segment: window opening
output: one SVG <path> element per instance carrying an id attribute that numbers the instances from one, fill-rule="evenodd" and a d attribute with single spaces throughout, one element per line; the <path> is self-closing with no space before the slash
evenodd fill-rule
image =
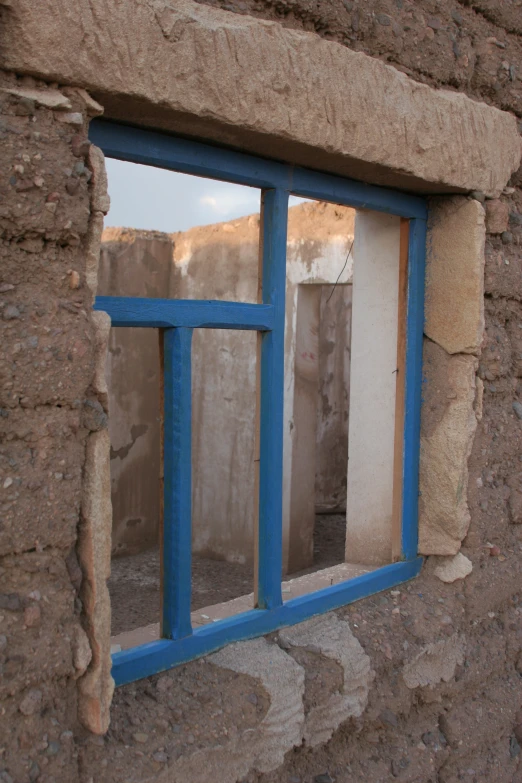
<path id="1" fill-rule="evenodd" d="M 348 451 L 347 424 L 348 410 L 351 291 L 355 210 L 349 207 L 309 200 L 304 204 L 290 208 L 288 215 L 285 336 L 285 401 L 283 495 L 283 570 L 285 575 L 301 575 L 344 561 L 346 474 Z M 326 517 L 325 512 L 336 510 L 342 513 Z M 291 591 L 287 584 L 284 589 L 289 595 Z"/>
<path id="2" fill-rule="evenodd" d="M 107 377 L 109 393 L 109 433 L 111 441 L 110 463 L 111 477 L 111 495 L 113 514 L 111 575 L 108 584 L 111 600 L 111 628 L 113 636 L 159 621 L 160 576 L 159 569 L 160 480 L 160 369 L 158 335 L 158 329 L 111 328 L 107 364 Z"/>
<path id="3" fill-rule="evenodd" d="M 159 329 L 163 367 L 163 503 L 160 635 L 152 643 L 114 653 L 113 674 L 119 684 L 168 668 L 215 649 L 231 641 L 263 634 L 400 583 L 417 575 L 422 561 L 417 556 L 417 498 L 425 229 L 426 207 L 423 199 L 186 140 L 97 120 L 91 125 L 92 139 L 111 157 L 260 189 L 262 194 L 259 222 L 259 288 L 254 302 L 202 298 L 98 296 L 95 306 L 110 313 L 114 327 Z M 289 465 L 285 446 L 286 398 L 285 349 L 285 308 L 288 323 L 287 255 L 289 197 L 326 202 L 324 208 L 357 209 L 363 226 L 367 215 L 384 218 L 373 225 L 380 241 L 392 223 L 396 244 L 392 254 L 398 265 L 406 260 L 406 276 L 396 280 L 395 325 L 386 362 L 378 358 L 378 340 L 369 341 L 381 372 L 388 372 L 387 362 L 393 359 L 393 416 L 388 431 L 393 457 L 386 463 L 387 489 L 392 509 L 385 522 L 388 540 L 375 562 L 352 554 L 357 550 L 349 535 L 362 529 L 367 539 L 375 520 L 355 517 L 355 524 L 347 526 L 345 562 L 334 566 L 340 573 L 333 579 L 328 568 L 318 573 L 326 584 L 285 597 L 280 575 L 289 571 L 289 526 L 286 505 L 292 492 L 285 491 L 284 471 Z M 254 460 L 258 501 L 254 521 L 254 609 L 200 627 L 191 616 L 191 598 L 193 513 L 194 369 L 198 360 L 194 353 L 194 335 L 207 335 L 222 329 L 255 338 L 257 349 L 255 396 Z M 293 292 L 296 318 L 300 297 L 309 311 L 321 315 L 321 298 L 301 279 Z M 374 284 L 369 270 L 378 253 L 370 238 L 366 260 L 361 252 L 361 291 L 367 284 L 371 304 Z M 354 418 L 355 308 L 353 304 L 350 373 L 350 428 Z M 348 510 L 353 483 L 350 477 L 353 445 L 348 448 Z M 317 402 L 304 412 L 317 429 Z M 309 469 L 315 511 L 316 468 Z M 314 280 L 316 286 L 332 285 L 332 279 Z M 359 337 L 364 359 L 369 344 Z M 371 473 L 371 461 L 366 460 L 366 479 Z M 348 285 L 349 280 L 337 279 L 337 285 Z M 357 273 L 352 287 L 357 297 Z M 363 231 L 365 242 L 372 232 Z M 403 354 L 405 367 L 397 360 Z"/>
<path id="4" fill-rule="evenodd" d="M 100 296 L 199 298 L 256 301 L 258 293 L 259 216 L 260 190 L 107 158 L 111 205 L 102 239 L 98 292 Z M 252 435 L 255 427 L 256 333 L 219 330 L 194 330 L 192 338 L 192 404 L 195 422 L 192 431 L 192 623 L 198 626 L 253 607 L 254 511 L 256 507 Z M 159 636 L 160 574 L 160 355 L 157 329 L 112 328 L 107 369 L 110 392 L 110 422 L 113 523 L 112 561 L 110 586 L 114 648 L 129 648 Z M 232 607 L 221 605 L 238 598 Z"/>
<path id="5" fill-rule="evenodd" d="M 192 401 L 192 466 L 193 470 L 192 517 L 192 598 L 193 622 L 201 626 L 254 608 L 254 524 L 258 499 L 255 477 L 256 369 L 256 332 L 198 329 L 193 334 Z"/>

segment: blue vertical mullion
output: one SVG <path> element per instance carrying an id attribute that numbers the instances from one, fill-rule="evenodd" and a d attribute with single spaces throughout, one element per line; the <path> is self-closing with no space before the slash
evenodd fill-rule
<path id="1" fill-rule="evenodd" d="M 284 363 L 284 338 L 286 282 L 286 253 L 288 206 L 288 191 L 277 188 L 263 191 L 262 258 L 262 302 L 274 306 L 274 325 L 272 331 L 263 333 L 261 342 L 260 447 L 259 480 L 258 571 L 257 602 L 259 608 L 274 609 L 282 604 L 281 580 L 282 572 L 282 511 Z"/>
<path id="2" fill-rule="evenodd" d="M 163 579 L 162 636 L 168 639 L 179 639 L 192 634 L 191 616 L 191 495 L 192 491 L 191 462 L 191 356 L 192 328 L 172 328 L 164 330 L 163 344 L 164 358 L 164 498 L 163 525 Z"/>
<path id="3" fill-rule="evenodd" d="M 411 219 L 409 227 L 406 358 L 404 442 L 403 466 L 402 553 L 404 560 L 412 560 L 417 556 L 418 544 L 418 504 L 419 482 L 420 428 L 420 418 L 422 383 L 422 365 L 424 314 L 425 257 L 426 249 L 426 219 Z"/>

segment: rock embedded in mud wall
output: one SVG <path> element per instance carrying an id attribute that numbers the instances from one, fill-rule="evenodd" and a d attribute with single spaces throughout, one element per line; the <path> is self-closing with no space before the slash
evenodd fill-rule
<path id="1" fill-rule="evenodd" d="M 450 353 L 479 354 L 484 334 L 484 249 L 485 243 L 484 208 L 478 201 L 459 196 L 448 198 L 435 198 L 430 201 L 426 266 L 425 321 L 424 329 L 426 336 Z"/>
<path id="2" fill-rule="evenodd" d="M 425 340 L 423 366 L 425 381 L 423 389 L 423 404 L 421 422 L 421 437 L 419 495 L 419 553 L 427 555 L 454 555 L 458 552 L 469 527 L 470 517 L 467 498 L 468 476 L 468 462 L 477 425 L 475 410 L 477 358 L 463 354 L 451 356 L 430 340 Z"/>
<path id="3" fill-rule="evenodd" d="M 473 568 L 472 562 L 460 552 L 453 557 L 449 558 L 440 558 L 434 572 L 437 577 L 442 581 L 446 583 L 452 583 L 459 579 L 463 579 L 471 573 Z"/>

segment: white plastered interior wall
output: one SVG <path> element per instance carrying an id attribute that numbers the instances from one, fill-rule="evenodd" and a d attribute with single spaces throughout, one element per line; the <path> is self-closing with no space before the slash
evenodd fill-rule
<path id="1" fill-rule="evenodd" d="M 392 512 L 393 508 L 397 347 L 399 300 L 400 218 L 373 212 L 357 211 L 355 226 L 350 389 L 349 450 L 347 490 L 346 561 L 375 565 L 392 562 Z"/>

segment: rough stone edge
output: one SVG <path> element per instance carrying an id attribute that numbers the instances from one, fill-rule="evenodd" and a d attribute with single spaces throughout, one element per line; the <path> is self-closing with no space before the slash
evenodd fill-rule
<path id="1" fill-rule="evenodd" d="M 335 171 L 335 157 L 361 164 L 357 177 L 376 182 L 391 167 L 396 181 L 411 190 L 425 182 L 440 193 L 443 187 L 466 191 L 481 190 L 489 196 L 498 195 L 520 163 L 521 145 L 514 116 L 450 90 L 436 90 L 411 79 L 388 64 L 311 33 L 285 28 L 279 24 L 184 0 L 172 4 L 159 0 L 137 4 L 107 3 L 102 16 L 92 17 L 82 0 L 60 15 L 61 2 L 41 0 L 35 15 L 32 0 L 21 0 L 7 13 L 0 41 L 3 68 L 66 84 L 79 85 L 102 97 L 109 116 L 182 133 L 193 132 L 214 142 L 237 143 L 237 127 L 243 131 L 243 143 L 253 150 L 269 135 L 299 156 L 304 148 L 325 154 L 324 167 Z M 377 113 L 364 111 L 361 125 L 353 121 L 354 106 L 366 103 L 368 94 L 387 108 Z M 142 68 L 141 62 L 150 53 L 166 64 L 163 70 Z M 246 63 L 267 62 L 268 74 L 254 67 L 245 80 Z M 386 160 L 389 136 L 396 136 L 394 160 Z M 61 19 L 62 27 L 58 50 L 55 35 L 57 17 Z M 208 41 L 208 53 L 200 48 Z M 412 148 L 410 135 L 417 140 Z M 324 105 L 333 107 L 325 114 Z M 95 38 L 96 48 L 88 45 Z M 314 106 L 322 107 L 315 115 Z"/>
<path id="2" fill-rule="evenodd" d="M 91 211 L 95 213 L 100 212 L 106 216 L 110 208 L 110 198 L 108 194 L 108 182 L 105 164 L 105 158 L 101 149 L 92 144 L 89 146 L 88 159 L 88 166 L 92 173 L 91 198 Z"/>
<path id="3" fill-rule="evenodd" d="M 91 212 L 88 230 L 85 253 L 86 254 L 85 265 L 85 283 L 94 297 L 96 295 L 98 280 L 98 272 L 104 220 L 104 215 L 101 211 Z"/>
<path id="4" fill-rule="evenodd" d="M 77 547 L 78 558 L 83 574 L 81 596 L 84 611 L 83 618 L 92 653 L 92 658 L 86 673 L 78 681 L 78 717 L 83 726 L 95 734 L 102 734 L 107 731 L 110 720 L 110 708 L 114 687 L 111 671 L 110 639 L 111 623 L 110 600 L 107 583 L 110 572 L 112 513 L 110 487 L 110 441 L 107 429 L 89 434 L 87 441 L 82 491 L 81 518 Z"/>
<path id="5" fill-rule="evenodd" d="M 352 632 L 348 622 L 339 619 L 335 613 L 329 613 L 279 631 L 279 641 L 284 648 L 300 647 L 333 660 L 341 667 L 343 674 L 343 683 L 342 692 L 333 693 L 324 703 L 312 707 L 306 716 L 303 733 L 305 744 L 311 747 L 327 743 L 338 727 L 350 717 L 356 718 L 361 716 L 367 704 L 370 687 L 375 675 L 371 668 L 370 659 Z"/>
<path id="6" fill-rule="evenodd" d="M 255 730 L 240 732 L 224 746 L 198 751 L 191 755 L 182 757 L 157 777 L 152 778 L 159 783 L 186 783 L 190 781 L 216 780 L 220 783 L 235 783 L 254 769 L 260 772 L 271 772 L 283 763 L 285 754 L 294 747 L 301 744 L 304 719 L 303 697 L 304 693 L 304 671 L 293 659 L 277 646 L 261 637 L 255 640 L 231 644 L 220 651 L 207 657 L 206 661 L 219 667 L 250 676 L 258 680 L 270 698 L 270 705 L 264 718 Z"/>
<path id="7" fill-rule="evenodd" d="M 455 365 L 455 375 L 460 384 L 456 397 L 450 400 L 441 419 L 434 431 L 428 436 L 421 434 L 419 476 L 419 490 L 422 501 L 419 510 L 419 554 L 428 555 L 453 556 L 460 550 L 461 544 L 467 533 L 471 518 L 469 510 L 467 494 L 469 479 L 468 461 L 471 453 L 478 422 L 475 410 L 477 392 L 476 383 L 478 360 L 471 356 L 461 354 L 448 357 L 448 362 Z M 437 462 L 444 469 L 444 484 L 448 491 L 441 494 L 440 487 L 433 491 L 434 466 Z M 446 403 L 447 390 L 440 391 Z M 433 454 L 438 455 L 438 460 L 434 459 Z M 461 436 L 462 431 L 466 433 L 466 437 Z"/>
<path id="8" fill-rule="evenodd" d="M 112 514 L 110 471 L 110 438 L 107 430 L 103 429 L 88 435 L 82 485 L 81 517 L 77 547 L 78 558 L 83 574 L 81 596 L 83 607 L 82 619 L 91 651 L 90 661 L 85 674 L 78 679 L 78 718 L 84 727 L 95 734 L 104 734 L 110 725 L 110 709 L 114 688 L 111 672 L 112 665 L 110 649 L 111 609 L 107 581 L 110 575 L 111 558 Z M 90 217 L 85 249 L 85 284 L 94 298 L 96 294 L 103 219 L 110 205 L 107 189 L 108 185 L 103 152 L 91 144 L 88 155 L 88 162 L 93 174 L 90 191 Z M 107 413 L 108 410 L 108 392 L 105 370 L 111 321 L 107 313 L 92 310 L 90 314 L 94 340 L 94 370 L 91 388 Z M 104 109 L 93 101 L 85 90 L 78 88 L 80 95 L 90 109 L 88 113 L 92 116 L 100 114 Z M 85 640 L 83 640 L 80 662 L 86 662 Z"/>
<path id="9" fill-rule="evenodd" d="M 431 198 L 428 224 L 425 293 L 425 334 L 450 356 L 459 354 L 480 356 L 485 327 L 484 314 L 484 279 L 486 231 L 484 209 L 478 201 L 460 196 Z M 432 509 L 428 496 L 423 496 L 423 509 L 419 511 L 419 554 L 447 556 L 456 555 L 467 532 L 471 518 L 468 505 L 467 493 L 469 477 L 468 461 L 470 457 L 478 422 L 482 416 L 483 385 L 476 374 L 477 362 L 475 369 L 461 389 L 458 399 L 453 400 L 446 414 L 448 418 L 458 405 L 466 409 L 469 423 L 469 439 L 462 449 L 459 443 L 457 428 L 447 428 L 447 447 L 453 454 L 460 451 L 460 466 L 459 477 L 462 487 L 462 496 L 455 504 L 460 518 L 459 529 L 454 541 L 449 545 L 447 535 L 440 535 L 438 544 L 434 544 L 434 529 L 428 520 L 436 518 L 438 510 L 442 505 L 440 496 L 432 499 Z M 419 470 L 419 489 L 429 485 L 430 466 L 432 462 L 428 453 L 434 445 L 421 435 L 421 446 Z M 466 254 L 462 256 L 458 247 L 448 246 L 445 237 L 464 230 L 469 230 L 469 241 L 465 244 Z M 474 277 L 473 302 L 469 302 L 469 276 Z M 467 297 L 467 319 L 458 304 Z M 447 506 L 454 502 L 453 494 L 444 499 Z M 455 295 L 447 290 L 453 285 L 457 287 Z"/>
<path id="10" fill-rule="evenodd" d="M 457 196 L 431 199 L 429 212 L 426 267 L 425 306 L 424 334 L 450 354 L 461 353 L 479 355 L 483 339 L 485 326 L 484 313 L 485 220 L 485 209 L 477 200 Z"/>
<path id="11" fill-rule="evenodd" d="M 92 322 L 94 327 L 95 353 L 95 367 L 92 387 L 103 407 L 106 413 L 108 412 L 109 396 L 106 375 L 106 365 L 109 337 L 111 325 L 111 319 L 107 312 L 101 311 L 94 311 L 91 315 Z"/>

